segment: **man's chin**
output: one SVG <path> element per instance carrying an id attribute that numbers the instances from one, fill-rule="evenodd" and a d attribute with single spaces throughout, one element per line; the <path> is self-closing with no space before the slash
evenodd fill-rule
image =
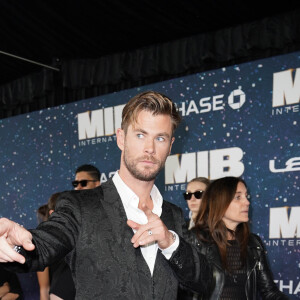
<path id="1" fill-rule="evenodd" d="M 150 181 L 148 182 L 155 180 L 157 174 L 136 174 L 136 176 L 135 177 L 140 180 L 143 181 Z"/>
<path id="2" fill-rule="evenodd" d="M 148 165 L 140 164 L 140 163 L 136 161 L 135 164 L 133 164 L 127 163 L 125 159 L 124 158 L 124 162 L 127 169 L 131 174 L 134 177 L 139 180 L 144 181 L 151 181 L 155 180 L 156 176 L 157 176 L 161 169 L 159 164 Z"/>
<path id="3" fill-rule="evenodd" d="M 155 179 L 159 172 L 158 170 L 154 170 L 156 171 L 147 172 L 143 171 L 145 172 L 137 172 L 134 174 L 133 175 L 138 179 L 142 181 L 151 181 L 155 180 Z"/>

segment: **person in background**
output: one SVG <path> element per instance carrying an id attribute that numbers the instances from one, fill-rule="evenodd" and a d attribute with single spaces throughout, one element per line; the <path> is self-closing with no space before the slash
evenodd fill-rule
<path id="1" fill-rule="evenodd" d="M 184 193 L 183 194 L 184 198 L 187 202 L 188 207 L 190 211 L 190 218 L 188 226 L 189 231 L 195 224 L 195 220 L 201 205 L 201 201 L 203 194 L 210 182 L 206 177 L 197 177 L 193 179 L 187 184 L 186 192 Z"/>
<path id="2" fill-rule="evenodd" d="M 240 178 L 234 177 L 224 177 L 211 182 L 203 195 L 201 207 L 197 216 L 195 226 L 192 230 L 191 242 L 198 247 L 199 252 L 206 254 L 208 260 L 213 268 L 214 280 L 209 292 L 206 296 L 198 299 L 209 299 L 213 300 L 222 299 L 254 300 L 259 298 L 264 299 L 280 300 L 289 299 L 278 288 L 274 282 L 272 274 L 267 261 L 266 252 L 260 237 L 250 232 L 249 225 L 249 209 L 250 205 L 246 182 Z"/>
<path id="3" fill-rule="evenodd" d="M 64 259 L 63 259 L 46 268 L 43 272 L 37 272 L 37 274 L 40 290 L 40 300 L 57 300 L 62 299 L 67 300 L 71 300 L 75 298 L 75 289 L 70 269 Z M 100 185 L 100 172 L 94 165 L 86 164 L 77 168 L 75 172 L 75 180 L 71 182 L 76 191 L 77 190 L 94 188 Z M 57 200 L 60 193 L 55 193 L 49 198 L 48 203 L 38 208 L 38 217 L 40 221 L 46 221 L 50 215 L 54 212 Z"/>
<path id="4" fill-rule="evenodd" d="M 75 297 L 75 288 L 74 283 L 72 278 L 72 274 L 69 266 L 64 259 L 63 259 L 51 266 L 50 270 L 51 274 L 50 300 L 58 300 L 62 299 L 67 300 L 73 300 Z M 100 173 L 99 169 L 94 166 L 90 164 L 85 164 L 78 167 L 75 172 L 75 180 L 71 182 L 75 190 L 83 190 L 92 189 L 100 186 Z M 50 215 L 54 212 L 57 201 L 59 193 L 51 197 L 48 202 L 49 214 Z"/>
<path id="5" fill-rule="evenodd" d="M 197 177 L 188 182 L 186 189 L 186 192 L 183 193 L 183 197 L 187 202 L 188 207 L 190 211 L 190 218 L 187 225 L 188 225 L 188 229 L 190 230 L 194 227 L 196 218 L 200 208 L 203 194 L 210 182 L 209 178 L 203 177 Z M 178 292 L 177 299 L 193 299 L 193 297 L 194 293 L 192 291 L 186 290 L 180 287 L 179 286 Z M 197 295 L 194 295 L 195 299 L 197 299 Z"/>
<path id="6" fill-rule="evenodd" d="M 50 300 L 74 300 L 76 293 L 71 271 L 69 267 L 64 258 L 52 264 L 48 267 L 49 271 L 50 285 L 49 293 L 50 297 Z M 59 192 L 54 194 L 49 198 L 48 202 L 49 218 L 55 210 L 56 205 L 61 194 Z"/>
<path id="7" fill-rule="evenodd" d="M 14 300 L 18 299 L 19 300 L 23 299 L 23 293 L 18 277 L 15 273 L 11 272 L 10 272 L 4 268 L 3 268 L 0 263 L 0 299 L 3 300 Z"/>
<path id="8" fill-rule="evenodd" d="M 72 181 L 72 186 L 73 186 L 75 190 L 87 189 L 91 189 L 95 188 L 100 185 L 100 177 L 101 173 L 100 172 L 95 166 L 89 164 L 85 164 L 78 167 L 75 172 L 75 179 L 76 180 Z"/>

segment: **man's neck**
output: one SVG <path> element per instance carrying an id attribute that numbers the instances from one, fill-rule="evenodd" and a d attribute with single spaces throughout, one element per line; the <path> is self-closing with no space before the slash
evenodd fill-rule
<path id="1" fill-rule="evenodd" d="M 119 175 L 123 181 L 139 198 L 139 207 L 141 210 L 142 204 L 146 204 L 148 208 L 152 210 L 153 208 L 153 202 L 150 195 L 152 189 L 154 184 L 154 180 L 150 181 L 143 181 L 136 178 L 130 174 L 126 168 L 125 170 L 121 168 L 119 171 Z"/>

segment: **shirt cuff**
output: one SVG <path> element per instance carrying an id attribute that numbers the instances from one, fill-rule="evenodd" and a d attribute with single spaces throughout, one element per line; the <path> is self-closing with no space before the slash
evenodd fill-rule
<path id="1" fill-rule="evenodd" d="M 179 244 L 179 236 L 174 231 L 170 230 L 168 231 L 171 232 L 175 238 L 175 240 L 173 244 L 167 248 L 163 249 L 159 249 L 163 252 L 162 253 L 165 257 L 165 258 L 169 260 L 171 257 L 174 251 L 178 248 Z"/>

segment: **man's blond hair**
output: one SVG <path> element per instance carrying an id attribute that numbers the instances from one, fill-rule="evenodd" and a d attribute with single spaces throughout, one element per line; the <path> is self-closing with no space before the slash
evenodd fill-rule
<path id="1" fill-rule="evenodd" d="M 139 113 L 144 110 L 150 112 L 154 115 L 169 115 L 171 119 L 172 125 L 172 133 L 173 135 L 176 128 L 177 128 L 181 120 L 181 117 L 176 108 L 175 104 L 166 96 L 160 93 L 152 91 L 148 91 L 139 94 L 132 98 L 125 106 L 122 113 L 122 120 L 121 127 L 126 133 L 129 125 L 135 124 Z"/>

